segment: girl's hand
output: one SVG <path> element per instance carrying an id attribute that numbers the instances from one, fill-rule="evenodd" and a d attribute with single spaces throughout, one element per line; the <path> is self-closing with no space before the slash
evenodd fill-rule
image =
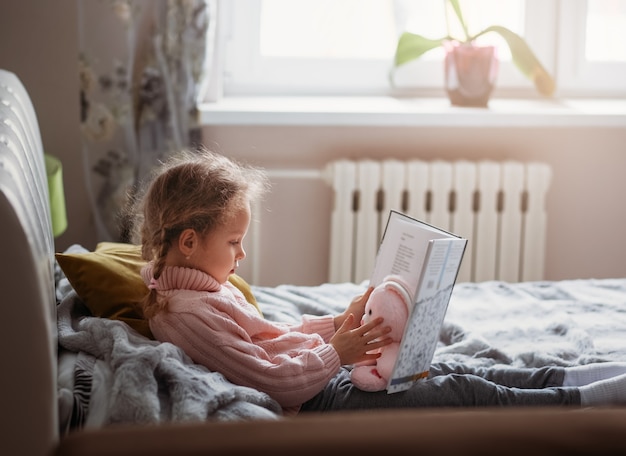
<path id="1" fill-rule="evenodd" d="M 349 314 L 329 342 L 334 348 L 338 354 L 342 365 L 354 364 L 377 359 L 381 355 L 378 353 L 368 353 L 389 344 L 393 341 L 390 337 L 383 337 L 392 330 L 389 326 L 381 326 L 384 318 L 380 317 L 361 326 L 354 327 L 354 322 L 355 318 L 354 314 Z"/>
<path id="2" fill-rule="evenodd" d="M 354 318 L 352 326 L 348 329 L 353 329 L 359 326 L 365 310 L 365 306 L 369 297 L 373 290 L 373 287 L 369 287 L 363 294 L 355 297 L 351 302 L 345 311 L 341 314 L 337 315 L 334 319 L 335 331 L 338 331 L 349 315 L 353 314 Z"/>

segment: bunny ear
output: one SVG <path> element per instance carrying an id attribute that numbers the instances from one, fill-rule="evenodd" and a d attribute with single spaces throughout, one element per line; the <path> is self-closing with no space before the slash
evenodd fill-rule
<path id="1" fill-rule="evenodd" d="M 402 277 L 395 275 L 385 277 L 385 279 L 382 285 L 386 288 L 392 289 L 397 292 L 402 299 L 406 306 L 407 310 L 411 308 L 412 304 L 412 298 L 409 292 L 405 282 Z"/>
<path id="2" fill-rule="evenodd" d="M 383 280 L 383 282 L 392 282 L 397 284 L 403 287 L 410 296 L 412 294 L 411 291 L 413 289 L 410 283 L 402 276 L 398 274 L 390 274 L 386 276 L 385 276 Z"/>

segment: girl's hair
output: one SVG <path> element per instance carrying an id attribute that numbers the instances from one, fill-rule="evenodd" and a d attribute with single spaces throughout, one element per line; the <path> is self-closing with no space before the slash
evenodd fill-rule
<path id="1" fill-rule="evenodd" d="M 184 150 L 173 156 L 156 169 L 152 179 L 135 201 L 133 234 L 135 242 L 139 241 L 142 246 L 142 257 L 148 261 L 154 260 L 153 279 L 159 278 L 163 270 L 167 253 L 185 229 L 191 228 L 203 236 L 219 226 L 229 223 L 230 218 L 241 208 L 260 197 L 270 186 L 265 174 L 261 169 L 238 163 L 224 156 L 204 149 L 195 151 Z M 144 315 L 148 318 L 163 310 L 167 303 L 157 299 L 156 290 L 151 290 L 144 302 L 143 309 Z"/>

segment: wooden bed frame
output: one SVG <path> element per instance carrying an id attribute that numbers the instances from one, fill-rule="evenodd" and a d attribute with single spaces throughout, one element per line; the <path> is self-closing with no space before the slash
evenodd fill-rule
<path id="1" fill-rule="evenodd" d="M 35 112 L 25 88 L 14 74 L 0 69 L 0 244 L 3 254 L 0 260 L 0 289 L 2 293 L 2 327 L 0 337 L 4 361 L 0 382 L 2 394 L 0 455 L 116 455 L 275 454 L 338 454 L 344 451 L 361 456 L 409 450 L 420 453 L 502 454 L 510 451 L 540 454 L 613 454 L 626 452 L 626 408 L 596 408 L 572 410 L 565 408 L 397 410 L 316 414 L 270 421 L 214 422 L 141 426 L 115 426 L 102 429 L 77 431 L 61 438 L 58 428 L 57 379 L 56 302 L 54 291 L 54 243 L 49 220 L 48 193 L 41 140 Z"/>

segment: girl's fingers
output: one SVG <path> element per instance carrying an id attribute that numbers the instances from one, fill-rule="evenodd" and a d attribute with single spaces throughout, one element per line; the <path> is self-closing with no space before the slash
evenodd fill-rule
<path id="1" fill-rule="evenodd" d="M 352 327 L 355 318 L 353 314 L 349 313 L 347 317 L 345 318 L 340 326 L 337 330 L 336 333 L 341 333 L 349 331 Z"/>
<path id="2" fill-rule="evenodd" d="M 363 335 L 382 323 L 384 321 L 382 317 L 379 317 L 363 325 L 359 326 L 356 330 L 358 332 L 362 335 Z"/>
<path id="3" fill-rule="evenodd" d="M 386 337 L 386 338 L 380 340 L 376 340 L 367 344 L 367 352 L 381 348 L 389 344 L 393 341 L 390 337 Z"/>
<path id="4" fill-rule="evenodd" d="M 365 299 L 367 300 L 372 292 L 374 288 L 375 287 L 369 286 L 362 294 L 355 297 L 354 301 L 359 301 Z"/>
<path id="5" fill-rule="evenodd" d="M 384 321 L 382 317 L 378 317 L 378 318 L 363 325 L 359 327 L 355 330 L 360 337 L 365 337 L 371 340 L 375 339 L 390 332 L 392 327 L 387 326 L 375 331 L 373 330 L 380 326 Z"/>

